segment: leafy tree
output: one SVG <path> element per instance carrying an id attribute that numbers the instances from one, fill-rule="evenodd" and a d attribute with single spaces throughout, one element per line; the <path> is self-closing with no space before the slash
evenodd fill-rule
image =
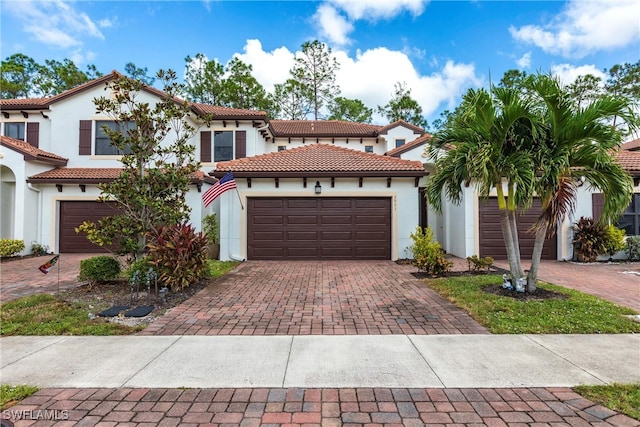
<path id="1" fill-rule="evenodd" d="M 108 83 L 107 88 L 111 95 L 94 99 L 97 111 L 111 118 L 117 125 L 118 129 L 103 128 L 115 146 L 124 154 L 121 159 L 123 170 L 119 177 L 112 182 L 101 184 L 101 201 L 114 201 L 122 213 L 102 219 L 96 223 L 84 222 L 79 228 L 93 242 L 103 246 L 119 243 L 122 251 L 140 255 L 145 248 L 147 236 L 156 237 L 159 227 L 179 224 L 188 219 L 190 210 L 185 200 L 193 174 L 199 167 L 194 154 L 195 147 L 188 142 L 196 130 L 189 120 L 190 104 L 175 97 L 184 89 L 176 80 L 176 72 L 159 70 L 157 77 L 164 85 L 164 96 L 154 105 L 137 100 L 144 83 L 123 76 Z M 133 122 L 135 126 L 128 126 Z"/>
<path id="2" fill-rule="evenodd" d="M 254 109 L 263 111 L 267 111 L 271 110 L 270 102 L 263 87 L 252 74 L 252 66 L 243 62 L 239 58 L 235 57 L 226 65 L 226 76 L 222 83 L 222 92 L 220 104 L 228 107 L 242 109 Z"/>
<path id="3" fill-rule="evenodd" d="M 338 96 L 333 101 L 329 106 L 330 117 L 327 119 L 332 120 L 341 120 L 362 123 L 371 123 L 372 119 L 373 110 L 367 107 L 361 100 L 355 99 L 350 99 Z"/>
<path id="4" fill-rule="evenodd" d="M 37 94 L 35 79 L 37 78 L 41 71 L 41 66 L 32 58 L 20 53 L 16 53 L 6 58 L 0 65 L 0 85 L 1 95 L 3 99 L 12 99 L 29 97 Z"/>
<path id="5" fill-rule="evenodd" d="M 224 67 L 216 60 L 208 60 L 204 54 L 198 53 L 193 59 L 189 56 L 185 57 L 186 64 L 185 89 L 185 93 L 188 100 L 195 102 L 217 105 L 220 105 L 221 97 L 223 90 L 223 85 Z"/>
<path id="6" fill-rule="evenodd" d="M 578 76 L 575 81 L 566 87 L 568 94 L 573 100 L 573 101 L 578 108 L 584 107 L 596 99 L 604 94 L 604 89 L 602 79 L 590 74 Z"/>
<path id="7" fill-rule="evenodd" d="M 604 85 L 607 93 L 613 96 L 624 98 L 636 106 L 640 104 L 640 61 L 633 63 L 616 64 L 608 70 L 609 77 Z M 624 123 L 632 128 L 640 126 L 640 124 L 637 120 L 634 124 L 626 122 Z M 614 117 L 613 122 L 615 126 L 617 122 L 618 117 Z"/>
<path id="8" fill-rule="evenodd" d="M 295 59 L 295 64 L 290 73 L 293 79 L 294 79 L 307 88 L 310 94 L 314 119 L 318 120 L 321 108 L 330 104 L 336 96 L 341 92 L 336 82 L 336 72 L 339 68 L 338 62 L 331 54 L 331 49 L 325 44 L 317 40 L 309 42 L 302 43 L 302 56 Z"/>
<path id="9" fill-rule="evenodd" d="M 86 73 L 81 70 L 69 59 L 65 59 L 61 62 L 56 60 L 45 60 L 45 65 L 41 70 L 39 77 L 37 79 L 39 90 L 43 95 L 48 96 L 55 95 L 63 92 L 81 84 L 86 83 L 89 79 Z"/>
<path id="10" fill-rule="evenodd" d="M 125 65 L 125 75 L 132 79 L 138 80 L 147 85 L 152 86 L 155 81 L 155 77 L 148 75 L 148 71 L 147 67 L 141 68 L 136 67 L 134 63 L 130 62 Z"/>
<path id="11" fill-rule="evenodd" d="M 427 122 L 423 115 L 422 109 L 418 102 L 411 97 L 411 90 L 406 87 L 406 83 L 397 82 L 394 86 L 394 94 L 388 103 L 384 106 L 378 106 L 378 112 L 383 115 L 391 122 L 402 120 L 422 128 L 427 128 Z"/>
<path id="12" fill-rule="evenodd" d="M 275 85 L 273 93 L 270 98 L 273 109 L 274 116 L 279 119 L 288 120 L 304 120 L 313 108 L 311 96 L 308 87 L 293 79 L 289 79 L 284 83 Z"/>
<path id="13" fill-rule="evenodd" d="M 499 87 L 512 88 L 522 89 L 525 85 L 525 81 L 528 75 L 526 71 L 515 69 L 511 69 L 506 71 L 498 84 Z"/>
<path id="14" fill-rule="evenodd" d="M 447 109 L 441 112 L 439 118 L 432 122 L 430 128 L 430 132 L 436 132 L 445 128 L 450 120 L 452 120 L 455 113 Z"/>

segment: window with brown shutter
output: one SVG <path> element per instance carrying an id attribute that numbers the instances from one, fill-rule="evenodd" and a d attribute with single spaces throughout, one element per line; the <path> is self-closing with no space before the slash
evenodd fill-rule
<path id="1" fill-rule="evenodd" d="M 91 155 L 92 153 L 91 147 L 92 135 L 92 120 L 80 120 L 79 131 L 79 155 Z"/>
<path id="2" fill-rule="evenodd" d="M 236 131 L 235 136 L 235 158 L 237 159 L 246 157 L 246 131 L 242 130 L 243 131 Z"/>
<path id="3" fill-rule="evenodd" d="M 39 122 L 28 122 L 26 128 L 27 126 L 26 133 L 26 142 L 27 142 L 34 147 L 39 148 Z"/>
<path id="4" fill-rule="evenodd" d="M 200 161 L 204 163 L 211 163 L 211 152 L 212 154 L 211 145 L 211 131 L 202 131 L 200 134 Z"/>

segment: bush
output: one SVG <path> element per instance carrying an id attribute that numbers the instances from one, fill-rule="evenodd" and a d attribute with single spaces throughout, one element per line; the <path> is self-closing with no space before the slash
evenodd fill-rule
<path id="1" fill-rule="evenodd" d="M 629 236 L 626 240 L 626 248 L 625 248 L 629 260 L 640 260 L 640 236 Z"/>
<path id="2" fill-rule="evenodd" d="M 595 262 L 598 255 L 606 252 L 605 244 L 607 233 L 604 226 L 596 222 L 592 218 L 586 217 L 582 217 L 572 228 L 574 232 L 573 243 L 576 257 L 578 262 Z"/>
<path id="3" fill-rule="evenodd" d="M 92 284 L 97 282 L 117 279 L 121 270 L 118 260 L 110 256 L 97 256 L 81 261 L 80 264 L 80 268 L 79 279 L 88 281 Z"/>
<path id="4" fill-rule="evenodd" d="M 423 271 L 432 276 L 437 276 L 449 271 L 454 264 L 447 260 L 443 251 L 439 243 L 434 239 L 432 230 L 429 226 L 425 230 L 418 226 L 415 231 L 410 236 L 414 242 L 411 247 L 414 257 L 413 264 L 421 271 Z"/>
<path id="5" fill-rule="evenodd" d="M 619 252 L 625 249 L 626 246 L 625 241 L 625 230 L 618 228 L 612 225 L 608 225 L 604 227 L 605 231 L 605 242 L 604 240 L 605 253 L 609 254 L 611 258 L 612 257 Z"/>
<path id="6" fill-rule="evenodd" d="M 493 258 L 489 256 L 480 258 L 476 255 L 474 255 L 466 258 L 468 265 L 469 271 L 479 272 L 483 270 L 489 271 L 489 269 L 493 266 L 494 260 Z"/>
<path id="7" fill-rule="evenodd" d="M 201 232 L 196 233 L 194 228 L 190 224 L 184 223 L 172 226 L 163 226 L 159 228 L 157 237 L 147 245 L 149 250 L 152 262 L 159 274 L 159 282 L 175 291 L 183 289 L 198 281 L 206 274 L 207 264 L 206 250 L 207 240 Z"/>
<path id="8" fill-rule="evenodd" d="M 15 255 L 25 249 L 24 241 L 20 240 L 10 239 L 0 239 L 0 257 L 10 257 Z"/>
<path id="9" fill-rule="evenodd" d="M 31 254 L 35 256 L 40 256 L 45 255 L 49 253 L 49 247 L 46 245 L 41 244 L 35 241 L 33 241 L 31 245 Z"/>
<path id="10" fill-rule="evenodd" d="M 202 227 L 203 233 L 207 240 L 209 244 L 219 244 L 219 225 L 216 214 L 211 214 L 205 216 L 202 220 Z"/>

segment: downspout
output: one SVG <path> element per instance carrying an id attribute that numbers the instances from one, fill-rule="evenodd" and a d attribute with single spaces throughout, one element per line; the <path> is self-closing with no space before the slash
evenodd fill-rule
<path id="1" fill-rule="evenodd" d="M 228 215 L 228 235 L 229 233 L 227 240 L 229 247 L 228 253 L 230 258 L 235 261 L 243 262 L 246 260 L 245 259 L 238 256 L 232 254 L 231 250 L 232 238 L 231 240 L 232 226 L 232 221 L 233 215 L 229 214 L 231 215 Z"/>
<path id="2" fill-rule="evenodd" d="M 42 194 L 42 190 L 35 188 L 32 183 L 27 183 L 27 187 L 32 191 L 36 192 L 38 194 L 37 221 L 37 233 L 38 243 L 43 244 L 42 239 L 42 234 L 41 236 L 42 228 L 42 200 L 43 196 Z"/>

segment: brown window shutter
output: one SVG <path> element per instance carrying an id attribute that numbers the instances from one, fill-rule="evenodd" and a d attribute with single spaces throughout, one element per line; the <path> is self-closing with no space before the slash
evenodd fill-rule
<path id="1" fill-rule="evenodd" d="M 26 125 L 26 142 L 27 142 L 34 147 L 39 148 L 39 122 L 28 122 Z"/>
<path id="2" fill-rule="evenodd" d="M 604 200 L 604 195 L 601 193 L 593 193 L 592 196 L 592 216 L 595 221 L 598 221 L 600 218 L 603 210 Z"/>
<path id="3" fill-rule="evenodd" d="M 210 163 L 212 160 L 212 150 L 211 141 L 212 135 L 211 131 L 202 131 L 200 134 L 200 161 L 204 163 Z"/>
<path id="4" fill-rule="evenodd" d="M 235 158 L 237 159 L 246 157 L 246 131 L 235 131 Z"/>
<path id="5" fill-rule="evenodd" d="M 92 137 L 92 120 L 80 120 L 79 135 L 79 155 L 91 155 L 92 153 L 91 145 Z"/>

